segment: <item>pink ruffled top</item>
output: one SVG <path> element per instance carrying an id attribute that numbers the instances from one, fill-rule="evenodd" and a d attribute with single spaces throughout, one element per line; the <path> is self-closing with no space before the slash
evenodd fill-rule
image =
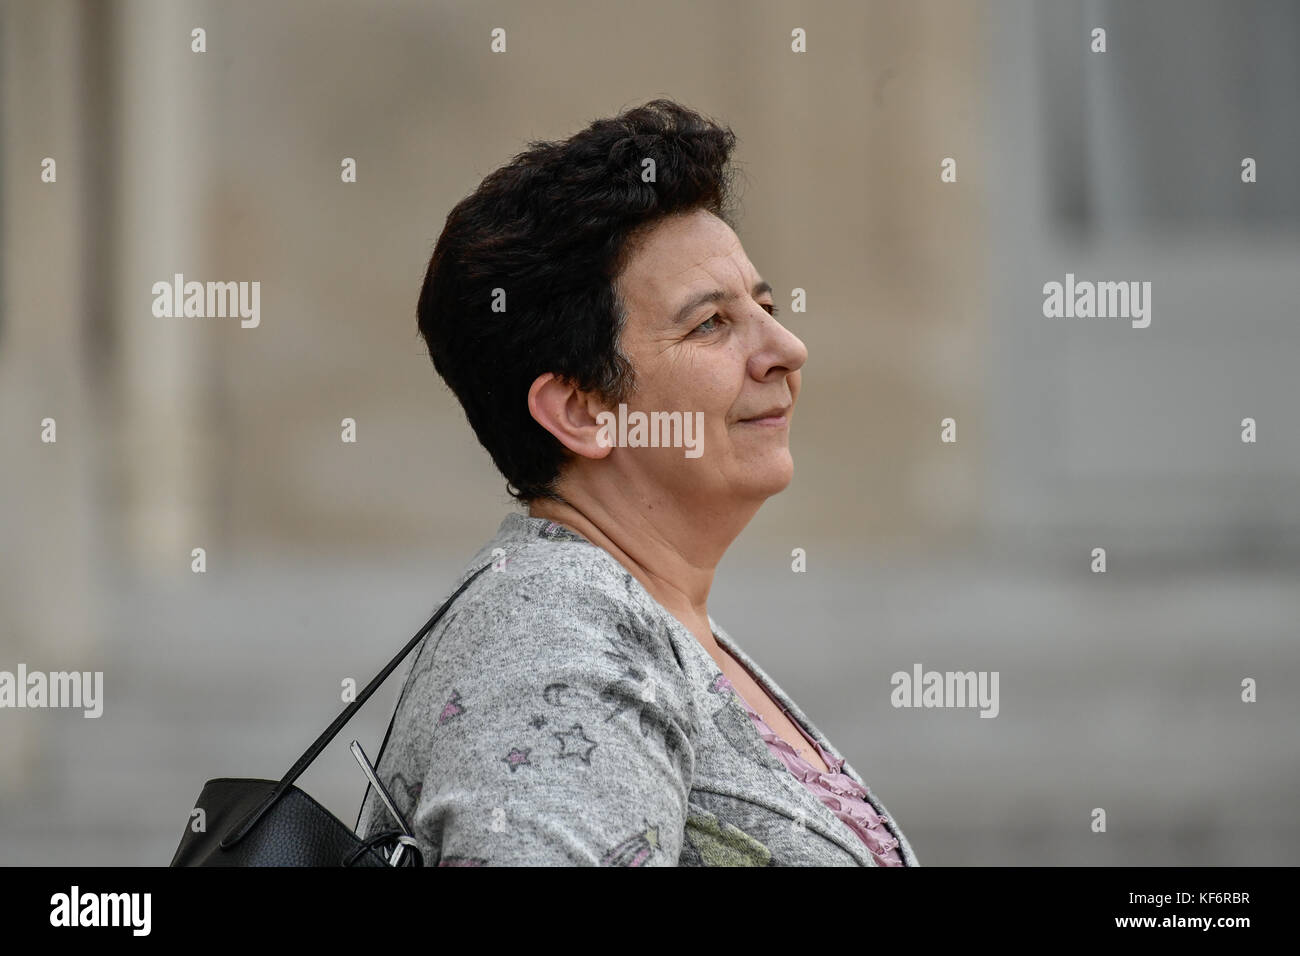
<path id="1" fill-rule="evenodd" d="M 866 790 L 851 777 L 841 772 L 844 760 L 835 758 L 807 734 L 786 709 L 781 708 L 791 722 L 815 749 L 829 769 L 829 773 L 819 770 L 802 757 L 804 750 L 793 748 L 770 728 L 737 691 L 736 695 L 746 709 L 768 747 L 797 778 L 863 840 L 878 865 L 901 867 L 905 865 L 898 851 L 899 841 L 886 829 L 887 818 L 880 815 L 865 798 Z M 720 682 L 735 690 L 728 679 L 722 676 Z"/>

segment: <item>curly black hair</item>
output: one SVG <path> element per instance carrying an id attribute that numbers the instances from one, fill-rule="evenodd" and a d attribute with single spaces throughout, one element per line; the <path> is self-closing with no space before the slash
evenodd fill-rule
<path id="1" fill-rule="evenodd" d="M 636 390 L 635 372 L 618 345 L 628 316 L 615 285 L 640 236 L 663 218 L 703 208 L 734 227 L 732 151 L 737 141 L 732 131 L 669 99 L 656 99 L 611 118 L 599 119 L 564 141 L 534 141 L 453 208 L 431 256 L 417 306 L 418 325 L 436 370 L 459 400 L 478 439 L 506 479 L 508 493 L 523 504 L 539 498 L 560 498 L 555 488 L 570 451 L 532 417 L 527 404 L 528 389 L 538 376 L 548 371 L 616 408 Z"/>

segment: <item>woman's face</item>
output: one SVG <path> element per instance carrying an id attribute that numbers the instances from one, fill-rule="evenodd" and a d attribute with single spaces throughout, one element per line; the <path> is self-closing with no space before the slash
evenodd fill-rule
<path id="1" fill-rule="evenodd" d="M 800 369 L 808 357 L 804 343 L 773 318 L 774 295 L 747 257 L 736 234 L 724 221 L 706 211 L 699 210 L 662 221 L 637 244 L 636 250 L 616 285 L 629 314 L 620 345 L 636 369 L 638 389 L 627 401 L 627 412 L 680 411 L 702 425 L 702 434 L 694 434 L 700 456 L 688 458 L 683 447 L 614 447 L 604 465 L 614 463 L 639 490 L 708 504 L 708 495 L 716 495 L 722 511 L 728 498 L 763 499 L 784 489 L 793 477 L 793 463 L 788 444 L 790 423 L 800 387 Z M 769 410 L 789 406 L 783 424 L 745 422 Z"/>

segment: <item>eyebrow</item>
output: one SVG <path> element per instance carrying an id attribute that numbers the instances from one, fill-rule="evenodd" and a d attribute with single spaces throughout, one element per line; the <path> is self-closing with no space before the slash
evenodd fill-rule
<path id="1" fill-rule="evenodd" d="M 728 300 L 735 297 L 732 294 L 720 289 L 715 289 L 698 294 L 682 305 L 671 322 L 672 327 L 680 326 L 685 323 L 700 306 L 708 303 Z M 767 281 L 760 279 L 751 290 L 752 296 L 756 298 L 762 294 L 772 292 L 773 288 Z"/>

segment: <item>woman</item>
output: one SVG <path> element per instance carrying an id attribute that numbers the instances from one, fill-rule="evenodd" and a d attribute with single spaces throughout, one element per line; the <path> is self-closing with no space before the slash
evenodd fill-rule
<path id="1" fill-rule="evenodd" d="M 707 600 L 717 562 L 765 500 L 792 480 L 789 429 L 807 351 L 777 320 L 773 291 L 749 261 L 730 225 L 729 162 L 735 135 L 671 101 L 656 100 L 555 143 L 534 143 L 454 208 L 435 247 L 418 304 L 419 325 L 437 370 L 459 398 L 472 428 L 529 514 L 509 513 L 456 584 L 490 563 L 429 633 L 411 665 L 377 771 L 413 829 L 427 865 L 918 865 L 913 851 L 883 806 L 805 715 L 707 613 Z M 362 836 L 393 824 L 375 792 L 368 792 L 357 829 Z"/>

